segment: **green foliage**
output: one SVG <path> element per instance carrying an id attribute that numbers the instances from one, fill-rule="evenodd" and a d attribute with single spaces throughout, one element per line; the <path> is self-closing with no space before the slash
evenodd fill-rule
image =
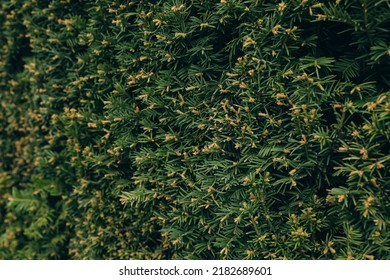
<path id="1" fill-rule="evenodd" d="M 283 1 L 251 0 L 245 1 L 231 0 L 105 1 L 50 0 L 42 1 L 4 0 L 0 5 L 0 259 L 374 259 L 390 259 L 390 236 L 388 226 L 390 215 L 390 62 L 389 1 L 358 0 L 340 1 L 295 0 Z"/>

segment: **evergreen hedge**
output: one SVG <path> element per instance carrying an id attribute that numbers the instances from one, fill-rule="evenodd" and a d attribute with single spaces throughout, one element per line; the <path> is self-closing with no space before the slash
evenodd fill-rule
<path id="1" fill-rule="evenodd" d="M 390 253 L 390 0 L 279 0 L 190 0 L 143 1 L 83 0 L 1 0 L 0 8 L 0 259 L 390 259 Z"/>

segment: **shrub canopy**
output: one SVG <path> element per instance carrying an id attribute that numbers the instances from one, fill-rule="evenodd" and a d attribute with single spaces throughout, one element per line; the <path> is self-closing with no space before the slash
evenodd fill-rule
<path id="1" fill-rule="evenodd" d="M 386 0 L 342 0 L 330 1 L 308 0 L 220 0 L 113 1 L 101 0 L 2 0 L 0 7 L 0 259 L 390 259 L 390 220 L 390 2 Z"/>

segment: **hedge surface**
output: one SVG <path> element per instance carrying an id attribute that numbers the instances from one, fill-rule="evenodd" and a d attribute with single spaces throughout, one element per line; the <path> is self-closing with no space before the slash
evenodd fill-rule
<path id="1" fill-rule="evenodd" d="M 390 71 L 390 0 L 339 0 L 333 1 L 299 0 L 272 1 L 264 0 L 178 0 L 152 1 L 2 0 L 0 7 L 0 259 L 390 259 Z"/>

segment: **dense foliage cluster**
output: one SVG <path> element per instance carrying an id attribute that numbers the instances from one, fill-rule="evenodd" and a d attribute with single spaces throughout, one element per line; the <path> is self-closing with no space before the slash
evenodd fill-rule
<path id="1" fill-rule="evenodd" d="M 390 1 L 386 0 L 188 0 L 134 1 L 118 0 L 2 0 L 0 6 L 0 259 L 390 259 Z"/>

